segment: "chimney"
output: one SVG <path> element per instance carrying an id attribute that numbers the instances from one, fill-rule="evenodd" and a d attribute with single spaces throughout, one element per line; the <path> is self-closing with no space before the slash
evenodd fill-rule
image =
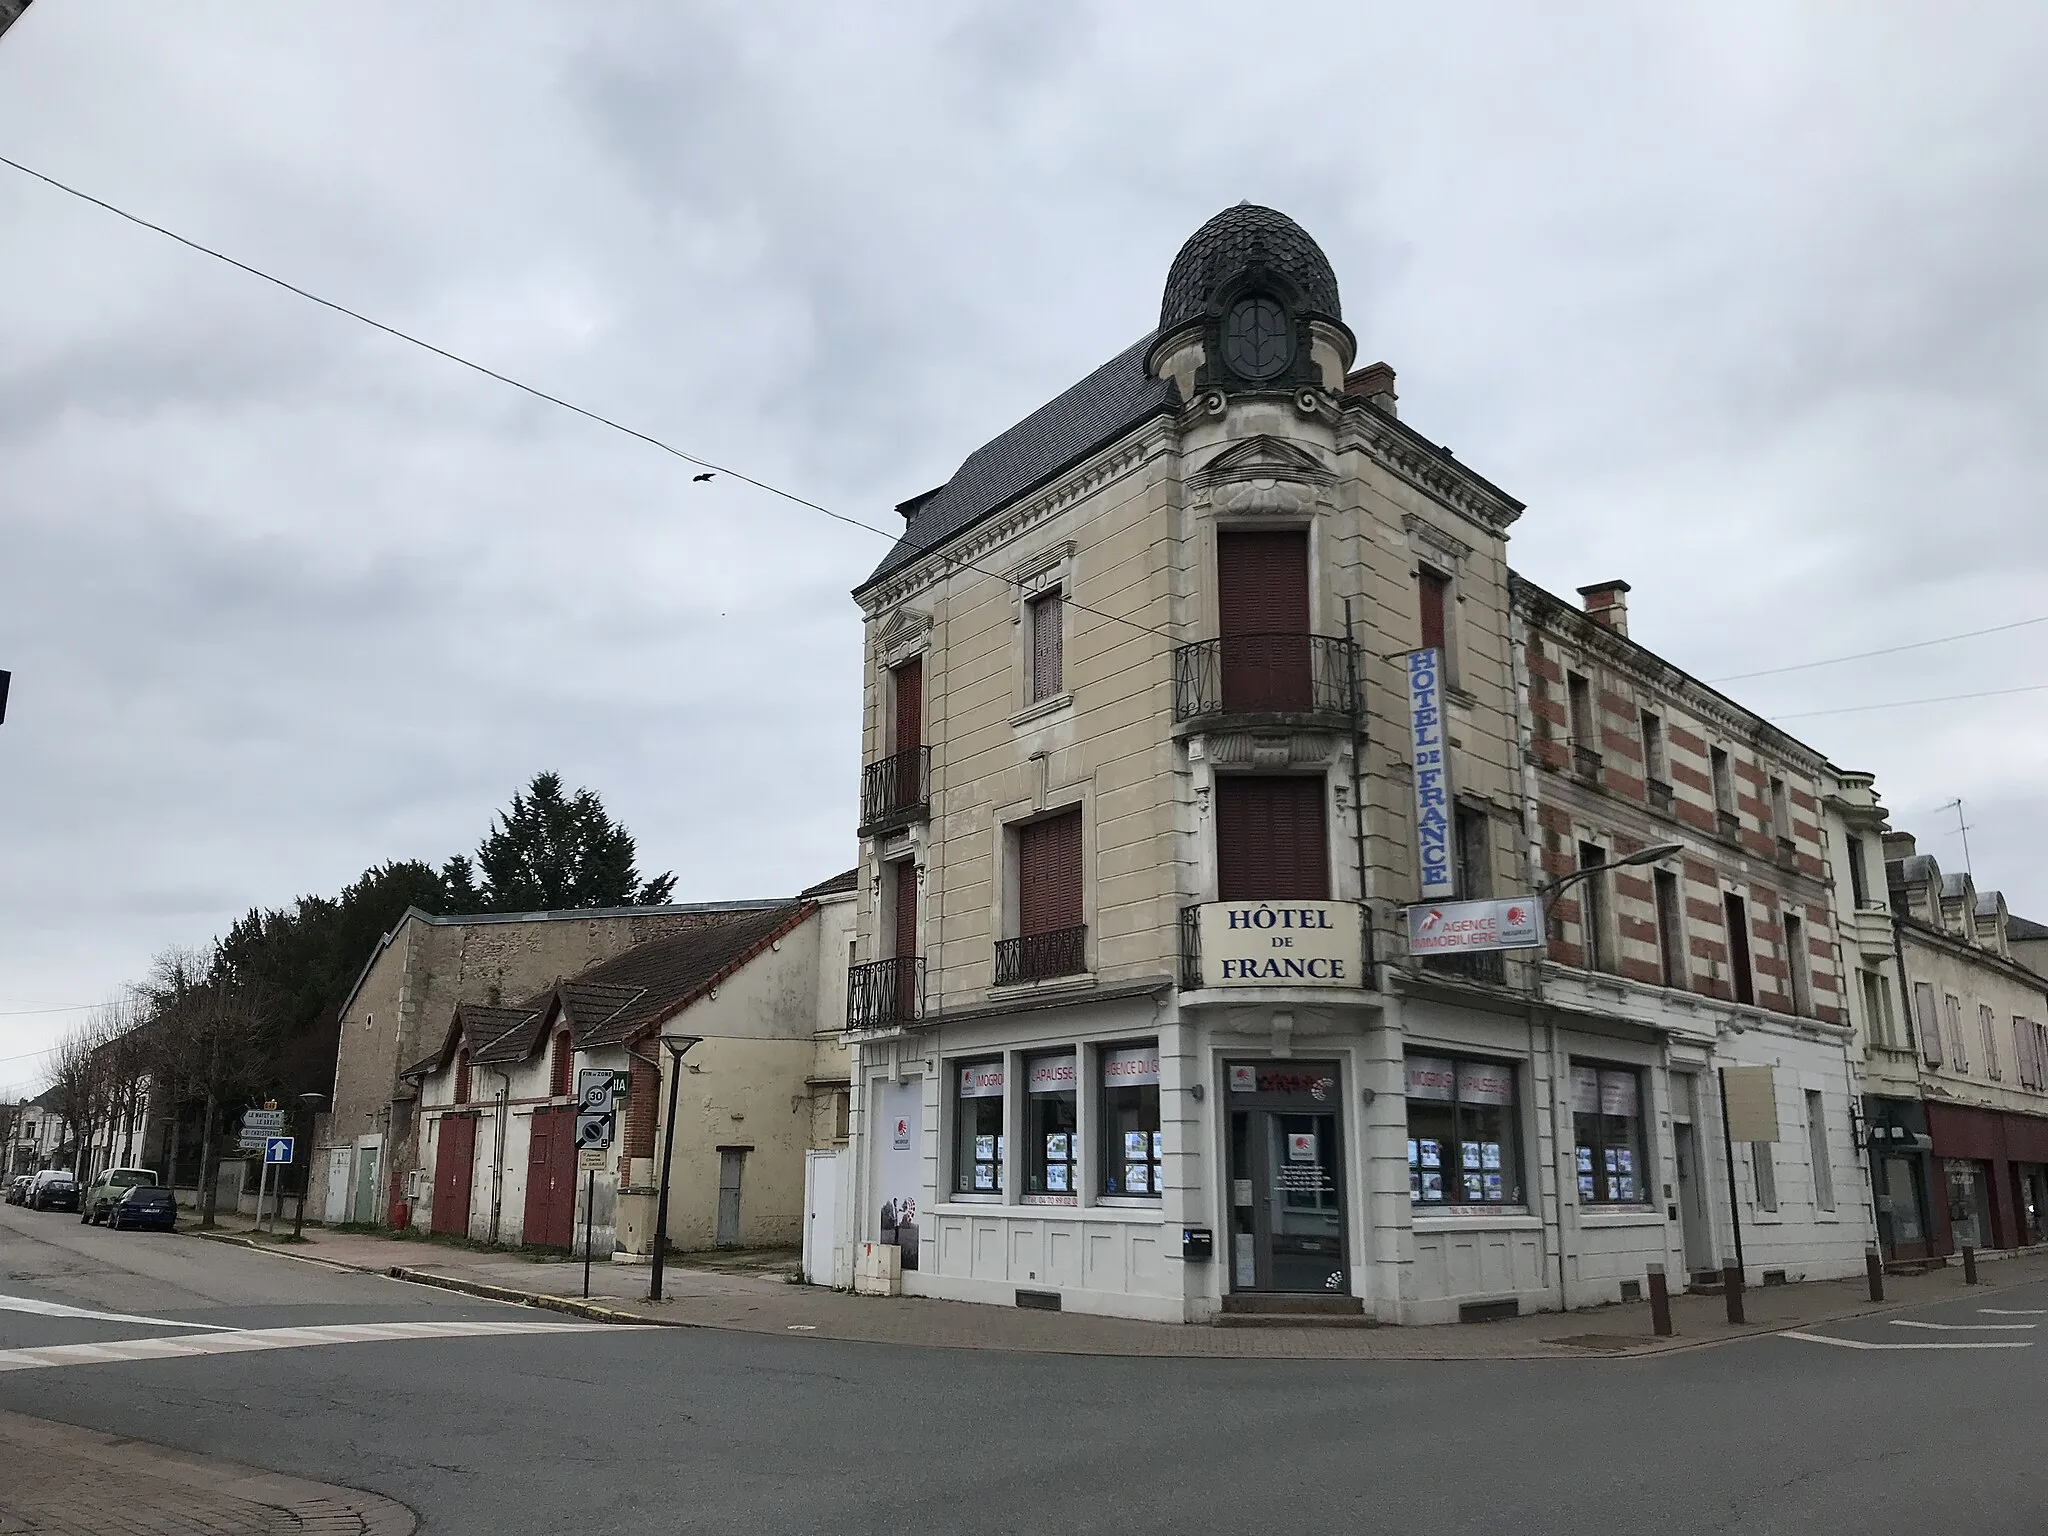
<path id="1" fill-rule="evenodd" d="M 1885 832 L 1882 836 L 1882 845 L 1884 857 L 1887 863 L 1898 862 L 1916 856 L 1917 849 L 1915 835 L 1905 832 Z"/>
<path id="2" fill-rule="evenodd" d="M 1395 371 L 1388 363 L 1381 361 L 1370 364 L 1351 373 L 1345 380 L 1344 394 L 1362 396 L 1370 403 L 1390 416 L 1398 417 L 1397 398 L 1395 391 Z"/>
<path id="3" fill-rule="evenodd" d="M 1626 595 L 1631 585 L 1624 580 L 1611 580 L 1577 588 L 1582 598 L 1585 612 L 1593 619 L 1625 637 L 1628 633 Z"/>

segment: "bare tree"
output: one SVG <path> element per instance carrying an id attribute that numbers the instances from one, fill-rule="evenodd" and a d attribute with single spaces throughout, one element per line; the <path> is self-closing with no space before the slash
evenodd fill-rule
<path id="1" fill-rule="evenodd" d="M 120 1079 L 123 1051 L 109 1049 L 132 1025 L 132 1018 L 121 1004 L 111 1004 L 95 1011 L 61 1038 L 56 1052 L 55 1079 L 61 1089 L 74 1136 L 74 1172 L 82 1184 L 88 1182 L 96 1168 L 106 1166 L 97 1159 L 100 1140 L 109 1134 L 125 1088 Z"/>

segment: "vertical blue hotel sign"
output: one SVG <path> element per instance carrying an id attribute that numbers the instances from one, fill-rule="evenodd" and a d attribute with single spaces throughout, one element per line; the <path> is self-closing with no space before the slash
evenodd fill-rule
<path id="1" fill-rule="evenodd" d="M 1407 663 L 1419 859 L 1420 897 L 1424 902 L 1445 899 L 1456 895 L 1452 847 L 1451 793 L 1443 730 L 1441 652 L 1432 646 L 1409 653 Z"/>

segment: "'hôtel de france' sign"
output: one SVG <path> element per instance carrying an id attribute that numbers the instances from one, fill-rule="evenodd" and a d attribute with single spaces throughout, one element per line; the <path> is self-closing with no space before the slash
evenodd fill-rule
<path id="1" fill-rule="evenodd" d="M 1350 902 L 1276 901 L 1211 902 L 1200 907 L 1200 945 L 1202 984 L 1210 988 L 1257 985 L 1355 987 L 1364 985 L 1360 908 Z"/>
<path id="2" fill-rule="evenodd" d="M 1451 787 L 1444 737 L 1441 654 L 1434 646 L 1412 652 L 1406 657 L 1411 724 L 1411 744 L 1416 805 L 1419 866 L 1419 896 L 1425 901 L 1448 899 L 1457 890 L 1452 855 Z"/>

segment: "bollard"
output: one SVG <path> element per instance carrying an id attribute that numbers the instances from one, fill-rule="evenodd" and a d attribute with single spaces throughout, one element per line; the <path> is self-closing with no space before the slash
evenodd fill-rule
<path id="1" fill-rule="evenodd" d="M 1723 1285 L 1726 1302 L 1727 1319 L 1730 1324 L 1740 1326 L 1746 1323 L 1743 1300 L 1744 1277 L 1742 1267 L 1735 1265 L 1729 1265 L 1723 1268 Z"/>
<path id="2" fill-rule="evenodd" d="M 1963 1244 L 1961 1250 L 1965 1284 L 1973 1286 L 1979 1283 L 1977 1270 L 1976 1251 L 1973 1245 Z"/>
<path id="3" fill-rule="evenodd" d="M 1881 1302 L 1885 1300 L 1883 1282 L 1883 1264 L 1877 1244 L 1867 1244 L 1865 1252 L 1869 1295 L 1872 1302 Z"/>
<path id="4" fill-rule="evenodd" d="M 1648 1269 L 1648 1286 L 1654 1332 L 1657 1337 L 1670 1337 L 1674 1333 L 1664 1264 L 1649 1264 Z"/>

